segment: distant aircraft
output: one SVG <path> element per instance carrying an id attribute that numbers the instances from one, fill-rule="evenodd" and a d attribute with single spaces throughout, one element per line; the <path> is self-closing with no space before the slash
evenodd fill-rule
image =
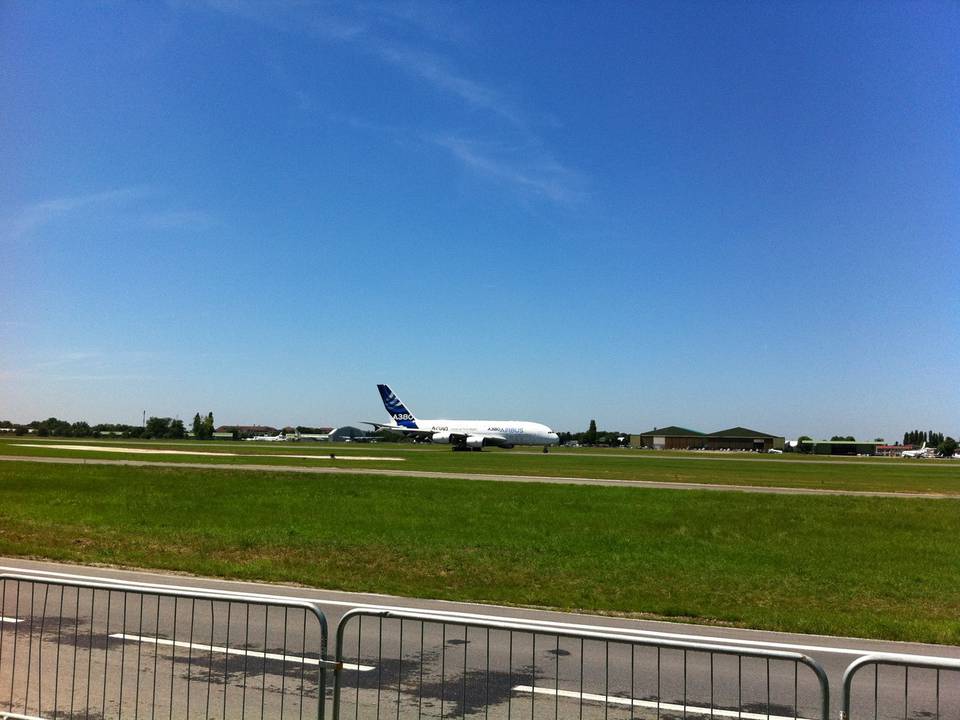
<path id="1" fill-rule="evenodd" d="M 496 446 L 510 449 L 516 445 L 530 445 L 545 446 L 558 444 L 558 435 L 545 425 L 535 422 L 512 420 L 463 420 L 431 419 L 419 420 L 408 410 L 386 384 L 378 384 L 378 388 L 386 410 L 393 422 L 387 424 L 364 422 L 378 430 L 389 430 L 427 439 L 437 443 L 450 443 L 454 450 L 480 450 L 485 446 Z"/>
<path id="2" fill-rule="evenodd" d="M 912 450 L 906 450 L 901 453 L 901 457 L 916 458 L 923 458 L 934 457 L 936 453 L 935 448 L 927 448 L 926 442 L 924 442 L 920 449 Z"/>
<path id="3" fill-rule="evenodd" d="M 246 438 L 246 440 L 251 441 L 281 442 L 288 440 L 283 432 L 280 432 L 277 436 L 261 435 L 257 435 L 250 438 Z"/>

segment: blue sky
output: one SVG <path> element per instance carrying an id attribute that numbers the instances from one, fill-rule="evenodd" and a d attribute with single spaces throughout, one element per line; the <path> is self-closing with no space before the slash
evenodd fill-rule
<path id="1" fill-rule="evenodd" d="M 960 434 L 960 334 L 960 8 L 954 3 L 586 3 L 210 2 L 3 3 L 0 17 L 0 418 L 138 422 L 141 414 L 188 417 L 211 409 L 219 423 L 344 424 L 384 418 L 374 383 L 387 381 L 418 415 L 533 419 L 577 431 L 595 417 L 601 427 L 637 431 L 673 423 L 708 431 L 739 424 L 778 434 L 896 438 L 912 427 Z"/>

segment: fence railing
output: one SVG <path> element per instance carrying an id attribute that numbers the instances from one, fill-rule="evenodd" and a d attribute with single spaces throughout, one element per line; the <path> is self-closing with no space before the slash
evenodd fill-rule
<path id="1" fill-rule="evenodd" d="M 334 676 L 334 718 L 386 717 L 483 718 L 620 718 L 699 717 L 780 720 L 788 717 L 826 720 L 829 716 L 829 682 L 819 663 L 800 653 L 650 638 L 618 633 L 554 629 L 535 624 L 392 610 L 361 609 L 348 611 L 337 625 L 336 654 L 343 663 Z"/>
<path id="2" fill-rule="evenodd" d="M 324 614 L 311 602 L 242 595 L 95 581 L 70 581 L 26 575 L 0 574 L 0 712 L 48 718 L 172 718 L 324 717 L 326 671 L 335 664 L 326 658 L 327 626 Z"/>
<path id="3" fill-rule="evenodd" d="M 960 660 L 902 654 L 877 653 L 863 656 L 854 661 L 846 668 L 843 678 L 841 720 L 886 720 L 915 718 L 926 720 L 960 720 Z"/>
<path id="4" fill-rule="evenodd" d="M 739 720 L 828 720 L 830 712 L 829 682 L 821 664 L 802 653 L 646 636 L 475 616 L 368 607 L 346 611 L 337 625 L 334 659 L 327 657 L 327 619 L 313 602 L 262 595 L 4 573 L 0 577 L 0 718 L 211 718 L 323 718 L 331 701 L 333 718 L 477 718 L 547 720 L 597 718 L 735 718 Z M 848 666 L 842 680 L 841 720 L 960 720 L 960 660 L 884 653 L 863 656 Z M 334 673 L 333 688 L 327 688 L 329 670 Z"/>

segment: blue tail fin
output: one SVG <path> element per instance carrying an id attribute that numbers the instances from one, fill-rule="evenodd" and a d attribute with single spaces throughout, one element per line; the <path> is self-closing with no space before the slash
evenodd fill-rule
<path id="1" fill-rule="evenodd" d="M 418 428 L 416 419 L 386 384 L 378 384 L 378 388 L 386 410 L 393 420 L 399 425 L 410 428 Z"/>

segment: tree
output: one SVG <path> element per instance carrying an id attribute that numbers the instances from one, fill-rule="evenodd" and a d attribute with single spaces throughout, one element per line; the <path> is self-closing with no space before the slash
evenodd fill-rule
<path id="1" fill-rule="evenodd" d="M 206 416 L 202 418 L 199 413 L 195 414 L 192 425 L 192 432 L 195 439 L 202 439 L 207 440 L 212 439 L 214 426 L 213 423 L 213 413 L 209 411 Z"/>
<path id="2" fill-rule="evenodd" d="M 584 440 L 588 443 L 593 444 L 597 443 L 598 433 L 595 419 L 591 419 L 589 426 L 589 428 L 584 437 Z"/>
<path id="3" fill-rule="evenodd" d="M 186 430 L 183 421 L 179 419 L 171 421 L 167 437 L 177 439 L 183 439 L 186 435 Z"/>
<path id="4" fill-rule="evenodd" d="M 951 457 L 956 453 L 958 445 L 956 440 L 951 437 L 945 437 L 939 444 L 937 449 L 940 456 L 945 457 Z"/>
<path id="5" fill-rule="evenodd" d="M 904 433 L 903 444 L 917 446 L 926 443 L 928 447 L 935 447 L 946 440 L 944 433 L 932 430 L 926 431 L 913 430 Z"/>
<path id="6" fill-rule="evenodd" d="M 142 437 L 146 439 L 167 437 L 170 431 L 171 419 L 167 418 L 150 417 L 147 421 L 143 432 Z"/>
<path id="7" fill-rule="evenodd" d="M 797 449 L 799 451 L 808 453 L 812 451 L 812 438 L 809 436 L 803 435 L 798 438 Z"/>

